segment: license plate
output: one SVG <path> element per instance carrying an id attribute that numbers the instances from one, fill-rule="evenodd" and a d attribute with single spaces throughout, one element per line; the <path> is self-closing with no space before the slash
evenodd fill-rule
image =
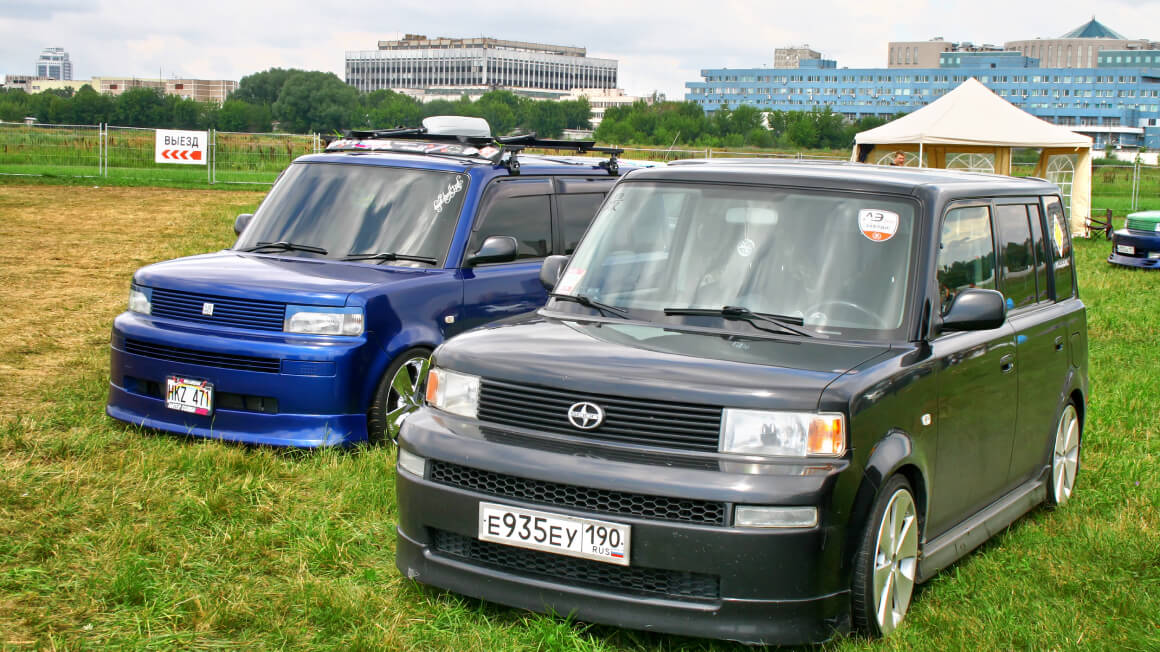
<path id="1" fill-rule="evenodd" d="M 631 526 L 592 519 L 578 518 L 490 503 L 480 503 L 478 536 L 480 540 L 625 566 L 629 565 Z"/>
<path id="2" fill-rule="evenodd" d="M 1131 245 L 1118 244 L 1116 247 L 1117 253 L 1128 255 L 1135 255 L 1135 246 Z"/>
<path id="3" fill-rule="evenodd" d="M 166 380 L 166 408 L 201 415 L 211 415 L 213 408 L 213 386 L 208 381 L 169 376 Z"/>

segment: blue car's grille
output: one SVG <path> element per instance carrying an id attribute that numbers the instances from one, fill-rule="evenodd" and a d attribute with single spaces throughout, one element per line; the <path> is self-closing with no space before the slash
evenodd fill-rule
<path id="1" fill-rule="evenodd" d="M 285 314 L 285 303 L 234 298 L 154 288 L 151 296 L 152 314 L 159 317 L 241 328 L 270 331 L 282 331 Z M 206 304 L 212 304 L 212 314 L 207 315 Z"/>
<path id="2" fill-rule="evenodd" d="M 281 365 L 280 360 L 274 359 L 195 350 L 152 343 L 126 338 L 124 345 L 125 351 L 135 355 L 176 362 L 212 367 L 269 373 L 279 373 Z"/>

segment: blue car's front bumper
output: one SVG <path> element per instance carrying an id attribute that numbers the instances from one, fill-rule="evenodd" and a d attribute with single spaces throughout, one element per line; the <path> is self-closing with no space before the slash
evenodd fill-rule
<path id="1" fill-rule="evenodd" d="M 350 444 L 367 439 L 366 406 L 368 391 L 364 383 L 372 375 L 377 346 L 366 337 L 326 337 L 283 334 L 223 333 L 126 312 L 114 321 L 110 364 L 111 374 L 107 413 L 118 420 L 175 433 L 256 444 L 307 447 Z M 198 415 L 167 408 L 163 397 L 168 376 L 205 380 L 213 385 L 215 407 L 211 415 Z"/>
<path id="2" fill-rule="evenodd" d="M 1114 264 L 1149 269 L 1160 269 L 1160 234 L 1155 234 L 1125 229 L 1114 231 L 1112 251 L 1108 258 L 1108 262 Z"/>

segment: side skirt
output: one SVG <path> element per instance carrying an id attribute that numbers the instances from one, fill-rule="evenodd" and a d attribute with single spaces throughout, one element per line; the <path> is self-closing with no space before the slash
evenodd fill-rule
<path id="1" fill-rule="evenodd" d="M 936 538 L 925 543 L 917 574 L 917 582 L 924 582 L 989 539 L 1046 499 L 1047 484 L 1044 476 L 1032 479 L 1016 488 L 990 505 Z"/>

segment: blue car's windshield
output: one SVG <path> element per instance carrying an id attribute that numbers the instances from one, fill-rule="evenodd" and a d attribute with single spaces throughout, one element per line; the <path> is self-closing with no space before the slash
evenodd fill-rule
<path id="1" fill-rule="evenodd" d="M 290 166 L 263 203 L 233 248 L 309 257 L 347 258 L 409 266 L 443 265 L 468 185 L 467 175 L 438 171 L 363 165 L 300 163 Z"/>

